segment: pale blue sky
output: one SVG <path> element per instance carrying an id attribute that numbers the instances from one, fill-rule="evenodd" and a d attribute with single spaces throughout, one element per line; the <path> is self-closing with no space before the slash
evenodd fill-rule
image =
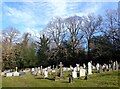
<path id="1" fill-rule="evenodd" d="M 67 17 L 75 15 L 81 16 L 86 15 L 90 13 L 101 14 L 101 15 L 105 14 L 105 11 L 109 9 L 117 9 L 118 7 L 118 3 L 116 2 L 66 2 L 63 0 L 60 1 L 62 2 L 53 1 L 55 0 L 51 0 L 47 2 L 13 2 L 3 2 L 2 5 L 2 25 L 3 29 L 4 29 L 10 26 L 16 27 L 21 33 L 25 32 L 29 32 L 33 34 L 34 35 L 38 35 L 39 33 L 39 31 L 43 30 L 48 22 L 53 18 L 57 16 L 64 18 Z"/>

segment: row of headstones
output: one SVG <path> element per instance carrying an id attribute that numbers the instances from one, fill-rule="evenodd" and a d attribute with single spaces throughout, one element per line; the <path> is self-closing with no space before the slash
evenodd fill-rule
<path id="1" fill-rule="evenodd" d="M 109 70 L 108 71 L 114 70 L 118 70 L 120 66 L 117 61 L 116 61 L 112 63 L 107 65 L 107 64 L 102 65 L 98 63 L 97 62 L 96 68 L 99 73 Z"/>
<path id="2" fill-rule="evenodd" d="M 22 72 L 18 72 L 18 68 L 17 66 L 15 72 L 12 72 L 12 70 L 5 71 L 4 76 L 8 77 L 15 76 L 25 75 L 26 74 L 24 69 Z"/>
<path id="3" fill-rule="evenodd" d="M 117 61 L 112 64 L 108 64 L 110 65 L 104 64 L 102 67 L 98 62 L 96 66 L 96 67 L 92 65 L 92 62 L 88 62 L 88 71 L 87 69 L 88 73 L 88 74 L 92 74 L 92 68 L 96 69 L 99 73 L 103 72 L 104 69 L 113 70 L 118 70 L 119 66 Z M 86 65 L 84 64 L 83 63 L 83 67 L 78 64 L 77 63 L 75 68 L 74 69 L 71 65 L 70 68 L 63 67 L 62 69 L 62 67 L 63 65 L 61 61 L 59 67 L 60 65 L 60 76 L 62 76 L 62 72 L 65 71 L 73 70 L 72 74 L 73 78 L 76 78 L 77 72 L 78 70 L 80 72 L 80 76 L 85 76 L 86 71 L 85 67 L 86 69 Z M 51 66 L 50 66 L 46 68 L 42 69 L 42 65 L 40 69 L 40 67 L 36 68 L 32 68 L 31 70 L 31 74 L 36 75 L 40 75 L 41 74 L 45 76 L 45 78 L 48 77 L 48 73 L 52 72 L 53 74 L 55 71 L 54 66 L 54 64 L 52 69 Z M 7 72 L 6 75 L 7 77 L 14 76 L 24 75 L 25 73 L 25 71 L 20 72 L 22 73 L 17 72 L 17 68 L 16 66 L 16 71 L 14 72 Z"/>
<path id="4" fill-rule="evenodd" d="M 67 70 L 71 70 L 72 69 L 73 70 L 72 75 L 73 78 L 77 78 L 77 71 L 79 71 L 79 77 L 84 76 L 85 76 L 87 71 L 88 75 L 92 74 L 92 69 L 96 69 L 98 73 L 101 73 L 105 71 L 106 70 L 110 71 L 111 70 L 118 70 L 120 65 L 119 65 L 117 61 L 113 62 L 113 63 L 108 65 L 106 64 L 102 65 L 98 63 L 96 64 L 98 65 L 94 66 L 92 65 L 92 61 L 90 62 L 88 62 L 88 67 L 86 71 L 86 66 L 87 65 L 83 64 L 83 67 L 78 64 L 77 63 L 75 68 L 74 69 L 71 65 L 70 68 L 63 68 L 63 71 Z"/>
<path id="5" fill-rule="evenodd" d="M 79 71 L 79 76 L 82 77 L 80 76 L 85 76 L 86 72 L 86 68 L 85 70 L 86 66 L 87 65 L 83 64 L 83 67 L 78 64 L 77 63 L 75 68 L 74 69 L 71 65 L 70 68 L 63 67 L 62 69 L 62 67 L 63 65 L 61 61 L 59 67 L 60 65 L 60 78 L 63 74 L 61 73 L 64 71 L 68 71 L 73 70 L 72 75 L 73 78 L 77 78 L 77 71 Z M 92 62 L 88 62 L 88 70 L 87 68 L 88 75 L 91 74 L 92 74 L 92 68 L 96 69 L 99 73 L 103 72 L 104 69 L 112 69 L 111 64 L 109 64 L 109 66 L 106 64 L 105 63 L 102 67 L 98 62 L 96 66 L 96 67 L 92 65 Z M 36 75 L 41 74 L 42 74 L 46 77 L 44 78 L 48 77 L 48 74 L 50 71 L 55 72 L 55 70 L 52 70 L 51 67 L 48 67 L 44 69 L 43 70 L 41 65 L 41 69 L 39 66 L 37 70 L 37 67 L 36 69 L 32 68 L 32 74 Z M 118 70 L 118 65 L 117 61 L 113 63 L 113 71 L 114 69 Z"/>
<path id="6" fill-rule="evenodd" d="M 36 68 L 38 67 L 34 68 L 31 69 L 31 74 L 34 75 L 38 76 L 39 75 L 43 75 L 45 79 L 47 77 L 49 76 L 47 75 L 52 73 L 50 72 L 55 73 L 55 69 L 53 68 L 51 68 L 51 66 L 46 67 L 48 68 L 42 68 L 42 66 L 40 67 Z"/>

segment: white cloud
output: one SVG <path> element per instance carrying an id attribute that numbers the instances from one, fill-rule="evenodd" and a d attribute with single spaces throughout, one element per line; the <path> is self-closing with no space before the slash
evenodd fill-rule
<path id="1" fill-rule="evenodd" d="M 65 14 L 66 14 L 67 3 L 66 0 L 60 0 L 62 1 L 56 0 L 49 0 L 48 2 L 51 6 L 53 9 L 53 15 L 56 16 L 61 16 Z"/>
<path id="2" fill-rule="evenodd" d="M 38 29 L 26 27 L 27 28 L 25 28 L 23 33 L 27 32 L 31 34 L 32 37 L 39 37 L 40 35 L 40 31 L 38 31 Z"/>
<path id="3" fill-rule="evenodd" d="M 91 4 L 89 3 L 83 7 L 82 8 L 82 4 L 85 5 L 81 2 L 82 3 L 78 2 L 79 3 L 72 2 L 68 2 L 68 0 L 45 0 L 42 2 L 38 2 L 36 3 L 31 1 L 31 2 L 27 3 L 29 2 L 24 2 L 19 9 L 15 7 L 9 7 L 11 6 L 4 5 L 4 7 L 7 12 L 7 16 L 9 16 L 11 21 L 12 21 L 12 23 L 19 25 L 17 26 L 21 25 L 23 26 L 22 29 L 24 26 L 24 32 L 30 32 L 34 37 L 35 35 L 38 36 L 40 34 L 42 34 L 46 32 L 42 31 L 41 32 L 41 33 L 38 32 L 43 29 L 45 28 L 41 27 L 41 25 L 47 26 L 46 25 L 51 19 L 52 18 L 56 16 L 59 16 L 63 18 L 75 15 L 81 16 L 86 15 L 90 13 L 97 13 L 102 7 L 102 5 L 97 3 L 97 4 L 95 3 Z M 96 0 L 91 0 L 94 1 Z M 78 8 L 79 7 L 81 8 Z"/>
<path id="4" fill-rule="evenodd" d="M 26 23 L 25 24 L 25 25 L 30 26 L 36 24 L 36 22 L 34 20 L 32 14 L 31 16 L 32 13 L 31 12 L 27 12 L 26 10 L 26 12 L 21 10 L 17 10 L 16 8 L 8 7 L 6 6 L 7 11 L 8 11 L 7 15 L 10 17 L 12 22 L 16 24 Z"/>
<path id="5" fill-rule="evenodd" d="M 48 4 L 40 3 L 33 3 L 35 2 L 23 3 L 26 4 L 22 7 L 21 8 L 20 10 L 12 7 L 5 6 L 5 8 L 8 12 L 7 14 L 11 19 L 11 21 L 15 24 L 19 24 L 24 23 L 24 25 L 29 27 L 33 27 L 37 25 L 46 25 L 49 21 L 52 18 L 56 16 L 65 17 L 71 16 L 74 15 L 85 15 L 89 13 L 97 11 L 100 6 L 95 4 L 95 5 L 90 6 L 92 7 L 86 7 L 84 11 L 80 12 L 75 12 L 75 10 L 79 3 L 68 3 L 67 0 L 60 0 L 62 1 L 56 0 L 50 0 L 46 3 Z M 45 6 L 46 5 L 48 6 Z M 44 9 L 46 10 L 43 10 Z"/>

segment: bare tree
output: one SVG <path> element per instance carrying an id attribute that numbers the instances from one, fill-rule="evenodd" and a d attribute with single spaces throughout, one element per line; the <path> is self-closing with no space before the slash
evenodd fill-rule
<path id="1" fill-rule="evenodd" d="M 58 17 L 49 22 L 46 28 L 48 33 L 50 37 L 50 41 L 52 42 L 56 42 L 55 43 L 58 49 L 54 52 L 54 57 L 57 57 L 57 65 L 58 63 L 58 59 L 59 59 L 57 55 L 57 53 L 58 55 L 60 51 L 61 53 L 61 47 L 64 40 L 65 39 L 66 31 L 64 20 L 61 18 Z"/>
<path id="2" fill-rule="evenodd" d="M 106 13 L 106 15 L 104 23 L 106 28 L 103 29 L 104 35 L 109 38 L 110 38 L 114 46 L 115 43 L 115 41 L 117 38 L 118 40 L 120 36 L 118 26 L 119 25 L 118 18 L 118 11 L 116 10 L 107 10 Z"/>
<path id="3" fill-rule="evenodd" d="M 2 55 L 3 63 L 4 65 L 6 61 L 9 65 L 10 66 L 15 65 L 13 63 L 15 59 L 15 54 L 14 50 L 15 50 L 14 46 L 17 40 L 17 35 L 18 37 L 19 31 L 15 28 L 11 27 L 5 30 L 4 29 L 2 35 L 3 33 L 2 37 Z"/>
<path id="4" fill-rule="evenodd" d="M 87 45 L 87 53 L 88 57 L 87 55 L 88 58 L 86 59 L 90 59 L 90 48 L 91 40 L 94 35 L 99 35 L 97 33 L 101 34 L 100 33 L 101 29 L 102 18 L 103 17 L 99 16 L 96 17 L 92 14 L 89 15 L 85 17 L 84 15 L 83 20 L 82 27 L 82 31 L 84 34 L 84 38 L 86 39 Z"/>
<path id="5" fill-rule="evenodd" d="M 105 27 L 103 31 L 106 38 L 107 39 L 112 43 L 112 47 L 110 48 L 112 51 L 111 50 L 112 54 L 111 52 L 112 56 L 111 54 L 112 57 L 112 61 L 113 59 L 117 60 L 116 57 L 117 59 L 116 55 L 118 54 L 117 50 L 120 50 L 120 29 L 119 28 L 120 24 L 118 16 L 118 11 L 116 10 L 107 10 L 106 13 L 104 24 L 106 28 Z"/>
<path id="6" fill-rule="evenodd" d="M 47 29 L 48 33 L 49 35 L 50 33 L 51 40 L 55 42 L 58 48 L 59 48 L 65 37 L 66 32 L 64 20 L 61 18 L 58 17 L 56 18 L 52 21 L 49 22 L 46 29 Z"/>
<path id="7" fill-rule="evenodd" d="M 81 39 L 83 38 L 83 34 L 81 34 L 81 30 L 82 18 L 78 16 L 72 16 L 68 18 L 64 21 L 66 22 L 66 27 L 70 36 L 69 41 L 70 46 L 71 44 L 71 48 L 73 52 L 74 53 L 76 46 L 77 48 L 80 44 Z"/>

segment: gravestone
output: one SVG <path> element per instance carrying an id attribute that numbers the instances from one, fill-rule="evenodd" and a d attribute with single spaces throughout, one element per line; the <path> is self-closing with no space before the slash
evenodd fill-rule
<path id="1" fill-rule="evenodd" d="M 31 70 L 31 74 L 34 74 L 35 69 L 33 67 Z"/>
<path id="2" fill-rule="evenodd" d="M 65 67 L 63 67 L 63 71 L 66 71 L 68 69 Z"/>
<path id="3" fill-rule="evenodd" d="M 77 71 L 77 67 L 74 67 L 73 70 Z"/>
<path id="4" fill-rule="evenodd" d="M 60 77 L 64 76 L 63 75 L 62 69 L 63 65 L 61 61 L 59 65 L 60 67 Z"/>
<path id="5" fill-rule="evenodd" d="M 48 71 L 46 69 L 44 72 L 44 78 L 47 78 L 48 76 Z"/>
<path id="6" fill-rule="evenodd" d="M 38 73 L 40 74 L 41 73 L 40 68 L 39 66 L 38 68 Z"/>
<path id="7" fill-rule="evenodd" d="M 39 68 L 35 67 L 35 71 L 38 71 L 38 69 Z"/>
<path id="8" fill-rule="evenodd" d="M 42 76 L 44 74 L 42 66 L 41 65 L 40 69 Z"/>
<path id="9" fill-rule="evenodd" d="M 71 74 L 68 75 L 69 79 L 69 83 L 73 83 L 73 78 Z"/>
<path id="10" fill-rule="evenodd" d="M 103 72 L 101 63 L 99 69 L 99 73 L 102 73 Z"/>
<path id="11" fill-rule="evenodd" d="M 14 73 L 13 71 L 13 76 L 19 76 L 19 72 L 17 72 L 18 67 L 16 67 L 16 71 Z"/>
<path id="12" fill-rule="evenodd" d="M 21 77 L 22 76 L 26 74 L 26 71 L 22 69 L 22 72 L 20 72 Z"/>
<path id="13" fill-rule="evenodd" d="M 88 62 L 88 75 L 91 74 L 92 74 L 92 66 L 91 62 Z"/>
<path id="14" fill-rule="evenodd" d="M 86 70 L 82 68 L 81 67 L 79 73 L 80 71 L 79 76 L 79 77 L 84 76 L 85 76 Z"/>
<path id="15" fill-rule="evenodd" d="M 116 60 L 115 65 L 115 69 L 118 70 L 119 68 L 118 62 Z"/>
<path id="16" fill-rule="evenodd" d="M 70 69 L 73 70 L 73 68 L 70 64 Z"/>
<path id="17" fill-rule="evenodd" d="M 77 73 L 75 69 L 75 67 L 72 73 L 72 77 L 74 78 L 77 78 Z"/>
<path id="18" fill-rule="evenodd" d="M 69 68 L 66 70 L 70 71 L 72 69 Z"/>
<path id="19" fill-rule="evenodd" d="M 99 72 L 99 68 L 100 66 L 98 62 L 96 65 L 97 72 Z"/>
<path id="20" fill-rule="evenodd" d="M 115 62 L 113 62 L 112 65 L 112 70 L 115 70 Z"/>
<path id="21" fill-rule="evenodd" d="M 6 77 L 11 77 L 12 76 L 12 72 L 8 72 L 7 74 L 6 72 Z"/>
<path id="22" fill-rule="evenodd" d="M 54 70 L 54 64 L 52 69 Z"/>
<path id="23" fill-rule="evenodd" d="M 112 65 L 110 63 L 109 65 L 109 71 L 113 70 L 112 69 Z"/>
<path id="24" fill-rule="evenodd" d="M 76 65 L 76 71 L 79 71 L 80 70 L 79 67 L 81 65 L 77 64 Z"/>
<path id="25" fill-rule="evenodd" d="M 106 64 L 105 63 L 102 67 L 102 68 L 105 73 L 106 68 Z"/>
<path id="26" fill-rule="evenodd" d="M 108 71 L 109 68 L 107 64 L 106 65 L 106 70 Z"/>
<path id="27" fill-rule="evenodd" d="M 58 65 L 56 65 L 56 71 L 58 69 Z"/>
<path id="28" fill-rule="evenodd" d="M 84 63 L 83 66 L 84 70 L 86 67 L 86 65 Z"/>
<path id="29" fill-rule="evenodd" d="M 96 67 L 92 65 L 92 69 L 96 69 Z"/>
<path id="30" fill-rule="evenodd" d="M 48 73 L 49 72 L 51 71 L 51 67 L 49 65 L 47 68 Z"/>
<path id="31" fill-rule="evenodd" d="M 31 71 L 34 72 L 35 70 L 33 67 Z"/>

